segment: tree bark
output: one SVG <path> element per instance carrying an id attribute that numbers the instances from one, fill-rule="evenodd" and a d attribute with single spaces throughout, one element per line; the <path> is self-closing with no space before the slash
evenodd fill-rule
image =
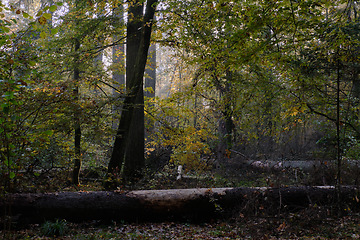
<path id="1" fill-rule="evenodd" d="M 143 82 L 145 67 L 147 60 L 148 51 L 150 44 L 150 39 L 152 26 L 157 0 L 147 0 L 146 11 L 140 26 L 135 17 L 134 22 L 130 21 L 128 23 L 127 51 L 135 51 L 136 54 L 127 54 L 127 70 L 126 83 L 127 97 L 125 98 L 123 108 L 117 133 L 115 140 L 112 154 L 108 168 L 108 173 L 117 173 L 121 171 L 125 160 L 123 177 L 126 179 L 137 178 L 140 174 L 145 163 L 144 156 L 144 117 L 143 105 L 144 101 L 143 96 Z M 135 4 L 129 10 L 132 15 L 137 16 L 142 15 L 142 7 Z M 140 33 L 140 37 L 136 36 Z M 136 35 L 131 35 L 132 32 Z M 135 40 L 130 39 L 134 37 Z M 138 41 L 136 44 L 134 41 Z"/>
<path id="2" fill-rule="evenodd" d="M 144 154 L 145 144 L 145 138 L 144 115 L 144 98 L 143 85 L 141 85 L 140 89 L 137 94 L 135 102 L 134 110 L 132 120 L 130 126 L 130 133 L 126 145 L 125 160 L 123 170 L 123 179 L 126 181 L 136 181 L 142 177 L 142 173 L 144 169 L 145 165 L 145 158 Z"/>
<path id="3" fill-rule="evenodd" d="M 152 43 L 149 48 L 147 67 L 145 71 L 146 75 L 145 80 L 145 87 L 144 96 L 148 98 L 155 98 L 156 84 L 156 43 Z M 151 141 L 150 137 L 154 130 L 154 125 L 150 123 L 152 122 L 150 118 L 145 118 L 146 129 L 145 130 L 145 139 L 146 143 Z"/>
<path id="4" fill-rule="evenodd" d="M 146 88 L 145 95 L 146 97 L 153 98 L 155 97 L 156 75 L 156 43 L 152 43 L 149 48 L 148 61 L 147 63 L 148 67 L 145 71 L 147 76 L 146 75 L 145 82 L 145 90 Z M 149 91 L 147 90 L 151 88 L 153 90 Z"/>
<path id="5" fill-rule="evenodd" d="M 112 78 L 115 85 L 113 91 L 114 102 L 113 109 L 113 113 L 112 128 L 115 132 L 119 123 L 119 119 L 121 115 L 121 104 L 123 100 L 120 96 L 120 93 L 123 93 L 125 86 L 125 43 L 120 43 L 112 47 L 112 56 L 113 64 L 115 65 L 112 71 Z M 124 14 L 124 10 L 122 4 L 118 4 L 114 6 L 113 12 L 114 18 L 118 21 L 123 22 Z M 113 34 L 113 42 L 117 42 L 121 38 L 123 34 Z M 114 26 L 119 25 L 115 21 Z"/>
<path id="6" fill-rule="evenodd" d="M 133 108 L 132 119 L 129 129 L 130 133 L 124 144 L 126 144 L 125 151 L 123 173 L 123 178 L 130 181 L 140 177 L 142 170 L 145 165 L 144 152 L 145 145 L 144 140 L 144 104 L 143 81 L 139 85 L 139 91 L 137 91 Z M 142 34 L 141 28 L 143 27 L 143 16 L 144 6 L 142 2 L 137 1 L 130 5 L 128 12 L 129 18 L 127 24 L 126 62 L 126 89 L 128 93 L 133 86 L 134 79 L 132 77 L 134 71 L 145 71 L 145 69 L 136 69 L 136 59 L 139 53 Z"/>
<path id="7" fill-rule="evenodd" d="M 216 83 L 216 86 L 219 92 L 219 96 L 223 104 L 221 112 L 221 116 L 219 120 L 218 132 L 220 140 L 218 146 L 218 157 L 217 155 L 218 160 L 223 159 L 225 156 L 230 157 L 231 151 L 225 151 L 232 148 L 234 129 L 235 126 L 233 120 L 233 108 L 231 92 L 232 73 L 228 70 L 226 73 L 226 81 L 224 86 L 222 86 L 218 79 L 214 79 Z"/>
<path id="8" fill-rule="evenodd" d="M 108 220 L 151 221 L 167 220 L 204 221 L 220 217 L 226 217 L 240 215 L 254 216 L 274 215 L 287 212 L 294 212 L 305 209 L 311 206 L 336 206 L 336 193 L 334 187 L 301 187 L 267 188 L 245 188 L 218 188 L 155 190 L 132 191 L 127 193 L 102 191 L 96 192 L 68 192 L 37 194 L 8 194 L 0 199 L 1 216 L 4 217 L 4 208 L 10 206 L 13 220 L 19 224 L 39 222 L 54 219 L 65 219 L 72 221 L 97 220 L 95 219 Z M 354 212 L 359 210 L 359 205 L 357 197 L 357 187 L 344 187 L 341 194 L 343 203 Z"/>
<path id="9" fill-rule="evenodd" d="M 75 157 L 74 161 L 73 178 L 73 184 L 78 185 L 79 185 L 79 178 L 81 166 L 81 135 L 80 112 L 80 107 L 78 103 L 79 97 L 79 90 L 80 72 L 78 64 L 79 64 L 79 60 L 78 51 L 80 47 L 80 43 L 79 39 L 75 39 L 74 50 L 75 54 L 74 65 L 74 72 L 73 76 L 74 84 L 74 91 L 73 91 L 75 103 L 74 120 L 74 128 L 75 134 L 74 141 Z"/>

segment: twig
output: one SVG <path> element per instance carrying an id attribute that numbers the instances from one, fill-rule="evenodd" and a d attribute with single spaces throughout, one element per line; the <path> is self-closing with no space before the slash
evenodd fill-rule
<path id="1" fill-rule="evenodd" d="M 247 160 L 250 160 L 250 158 L 245 155 L 244 154 L 234 150 L 230 149 L 230 151 L 235 153 L 241 156 Z"/>

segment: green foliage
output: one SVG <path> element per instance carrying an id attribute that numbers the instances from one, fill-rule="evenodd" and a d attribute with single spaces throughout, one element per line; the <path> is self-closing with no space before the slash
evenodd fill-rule
<path id="1" fill-rule="evenodd" d="M 293 91 L 287 89 L 293 80 L 291 70 L 287 68 L 289 60 L 295 55 L 298 48 L 308 34 L 309 24 L 313 27 L 321 22 L 321 5 L 317 4 L 312 1 L 291 2 L 257 1 L 249 1 L 245 3 L 241 1 L 230 2 L 193 1 L 179 4 L 175 1 L 170 1 L 168 7 L 169 12 L 165 15 L 166 21 L 161 27 L 170 46 L 180 49 L 178 54 L 187 65 L 195 68 L 192 78 L 191 82 L 195 91 L 200 91 L 199 103 L 211 102 L 207 107 L 211 109 L 206 114 L 209 119 L 217 119 L 212 124 L 210 132 L 219 133 L 219 144 L 226 139 L 228 148 L 232 146 L 237 137 L 243 140 L 256 139 L 260 141 L 273 138 L 273 142 L 280 141 L 283 131 L 290 129 L 290 125 L 303 125 L 304 119 L 305 104 L 291 97 Z M 220 130 L 222 121 L 225 126 L 225 132 Z M 215 125 L 219 123 L 219 130 L 215 130 Z M 303 11 L 310 8 L 312 11 Z"/>
<path id="2" fill-rule="evenodd" d="M 97 149 L 103 156 L 109 145 L 110 134 L 102 134 L 111 131 L 111 121 L 105 120 L 111 113 L 110 98 L 97 95 L 102 91 L 106 93 L 109 89 L 104 88 L 100 81 L 109 82 L 100 66 L 95 65 L 93 60 L 98 52 L 99 41 L 103 39 L 100 33 L 105 27 L 110 31 L 108 36 L 118 31 L 114 29 L 109 30 L 111 19 L 101 21 L 84 15 L 88 12 L 95 11 L 92 6 L 84 5 L 76 9 L 57 15 L 58 20 L 56 26 L 53 22 L 55 12 L 63 5 L 59 2 L 36 10 L 37 14 L 34 18 L 26 11 L 13 7 L 8 8 L 1 4 L 0 35 L 0 58 L 4 60 L 0 64 L 0 89 L 3 94 L 0 100 L 0 137 L 1 181 L 3 186 L 10 190 L 18 175 L 22 175 L 26 171 L 33 170 L 50 169 L 54 167 L 67 167 L 74 155 L 72 142 L 73 114 L 75 110 L 80 111 L 81 123 L 85 126 L 83 130 L 84 139 L 87 143 L 86 148 L 93 152 Z M 83 72 L 81 86 L 81 100 L 75 102 L 73 93 L 74 83 L 69 79 L 73 63 L 72 40 L 75 35 L 82 36 L 83 42 L 80 55 L 82 63 L 79 67 Z M 74 23 L 75 18 L 79 19 L 79 26 Z"/>
<path id="3" fill-rule="evenodd" d="M 202 157 L 207 154 L 210 154 L 209 146 L 207 142 L 211 136 L 209 132 L 204 129 L 197 130 L 193 127 L 188 126 L 181 130 L 181 134 L 172 134 L 171 139 L 165 141 L 162 143 L 166 146 L 173 146 L 173 153 L 170 161 L 178 165 L 184 165 L 187 169 L 192 170 L 203 170 L 208 167 L 206 163 Z"/>
<path id="4" fill-rule="evenodd" d="M 354 160 L 358 160 L 360 157 L 360 143 L 359 139 L 357 139 L 353 136 L 351 136 L 347 139 L 346 144 L 346 145 L 344 149 L 344 157 L 345 159 Z"/>
<path id="5" fill-rule="evenodd" d="M 47 221 L 41 225 L 41 232 L 44 236 L 51 237 L 60 237 L 65 235 L 68 229 L 66 220 L 62 219 L 62 220 L 57 219 L 55 222 Z"/>
<path id="6" fill-rule="evenodd" d="M 13 8 L 10 9 L 1 4 L 0 6 L 4 10 L 3 19 L 0 19 L 1 38 L 0 45 L 0 57 L 2 60 L 0 64 L 0 92 L 3 93 L 0 99 L 0 157 L 1 163 L 0 168 L 2 185 L 6 191 L 10 191 L 18 171 L 23 165 L 25 160 L 29 155 L 28 151 L 25 151 L 29 140 L 27 136 L 23 136 L 27 133 L 27 127 L 24 119 L 25 113 L 21 112 L 23 108 L 25 94 L 29 85 L 36 73 L 32 66 L 36 58 L 32 51 L 27 36 L 20 32 L 10 31 L 10 29 L 17 25 L 17 21 L 11 16 L 11 12 L 18 14 L 20 10 Z M 28 134 L 34 137 L 39 135 L 35 133 Z"/>
<path id="7" fill-rule="evenodd" d="M 186 171 L 194 170 L 201 171 L 205 170 L 208 166 L 204 156 L 208 156 L 211 155 L 210 144 L 216 137 L 211 131 L 211 123 L 204 118 L 201 114 L 205 114 L 204 108 L 200 108 L 191 103 L 192 93 L 191 91 L 175 93 L 171 97 L 164 99 L 156 99 L 153 103 L 148 105 L 146 110 L 148 118 L 160 123 L 157 127 L 150 139 L 154 139 L 148 145 L 148 149 L 159 147 L 169 147 L 172 149 L 172 153 L 170 162 L 179 165 L 184 165 Z"/>
<path id="8" fill-rule="evenodd" d="M 187 170 L 205 170 L 208 166 L 204 156 L 213 155 L 226 142 L 225 152 L 228 158 L 232 148 L 241 148 L 252 156 L 261 156 L 267 151 L 272 158 L 277 151 L 278 156 L 289 154 L 296 148 L 301 153 L 308 151 L 331 153 L 334 149 L 336 110 L 336 82 L 340 81 L 340 117 L 344 156 L 349 159 L 357 159 L 359 155 L 359 138 L 360 134 L 359 109 L 360 90 L 358 53 L 360 25 L 357 20 L 358 4 L 354 1 L 203 1 L 197 0 L 181 2 L 169 0 L 165 2 L 159 20 L 156 37 L 168 49 L 165 55 L 171 55 L 168 62 L 176 62 L 167 69 L 162 96 L 167 98 L 149 99 L 146 108 L 146 118 L 150 119 L 148 129 L 155 127 L 147 146 L 149 151 L 159 148 L 172 148 L 171 163 L 184 165 Z M 107 4 L 120 7 L 121 1 L 66 1 L 65 7 L 59 2 L 32 11 L 0 3 L 0 128 L 0 161 L 1 185 L 8 189 L 25 170 L 32 168 L 68 167 L 74 158 L 79 157 L 74 155 L 73 130 L 76 123 L 82 127 L 82 144 L 81 155 L 87 166 L 106 165 L 110 146 L 114 136 L 113 123 L 114 114 L 113 105 L 121 105 L 122 101 L 111 97 L 115 84 L 108 71 L 115 68 L 123 70 L 123 66 L 104 66 L 101 59 L 114 44 L 123 43 L 125 23 L 110 12 Z M 80 78 L 74 82 L 73 77 L 75 67 L 80 73 Z M 75 51 L 74 41 L 80 41 L 80 47 Z M 301 139 L 304 148 L 296 147 Z M 117 181 L 121 181 L 120 176 L 113 176 Z M 291 142 L 293 147 L 284 147 Z M 308 145 L 317 145 L 320 150 Z M 305 143 L 306 138 L 313 141 Z"/>
<path id="9" fill-rule="evenodd" d="M 268 149 L 268 152 L 274 153 L 274 145 L 281 152 L 281 146 L 292 142 L 296 143 L 302 133 L 309 139 L 315 137 L 314 144 L 331 124 L 317 124 L 331 121 L 334 127 L 337 118 L 336 103 L 336 82 L 340 76 L 340 108 L 341 130 L 344 134 L 348 133 L 356 139 L 359 135 L 358 104 L 360 93 L 358 74 L 358 25 L 357 21 L 358 3 L 354 1 L 284 1 L 250 1 L 218 2 L 194 1 L 179 3 L 175 1 L 168 1 L 164 16 L 166 20 L 160 27 L 169 46 L 179 50 L 178 54 L 185 63 L 195 69 L 192 77 L 192 84 L 201 94 L 200 102 L 212 101 L 211 109 L 221 114 L 206 115 L 221 121 L 231 121 L 236 131 L 220 132 L 219 142 L 231 135 L 231 140 L 241 144 L 245 142 L 258 146 L 255 151 Z"/>

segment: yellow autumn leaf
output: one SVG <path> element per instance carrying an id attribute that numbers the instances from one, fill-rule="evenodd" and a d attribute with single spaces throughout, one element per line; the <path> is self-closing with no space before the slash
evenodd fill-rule
<path id="1" fill-rule="evenodd" d="M 46 39 L 46 34 L 43 30 L 40 34 L 40 37 L 44 39 L 45 37 Z"/>
<path id="2" fill-rule="evenodd" d="M 42 25 L 46 24 L 47 21 L 45 17 L 43 16 L 41 16 L 38 20 L 38 22 Z"/>

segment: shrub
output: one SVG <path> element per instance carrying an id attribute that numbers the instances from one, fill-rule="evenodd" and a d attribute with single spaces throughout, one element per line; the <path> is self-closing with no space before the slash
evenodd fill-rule
<path id="1" fill-rule="evenodd" d="M 44 236 L 52 237 L 55 236 L 64 236 L 67 230 L 67 223 L 65 219 L 61 220 L 57 219 L 55 222 L 47 221 L 41 226 L 41 231 Z"/>

